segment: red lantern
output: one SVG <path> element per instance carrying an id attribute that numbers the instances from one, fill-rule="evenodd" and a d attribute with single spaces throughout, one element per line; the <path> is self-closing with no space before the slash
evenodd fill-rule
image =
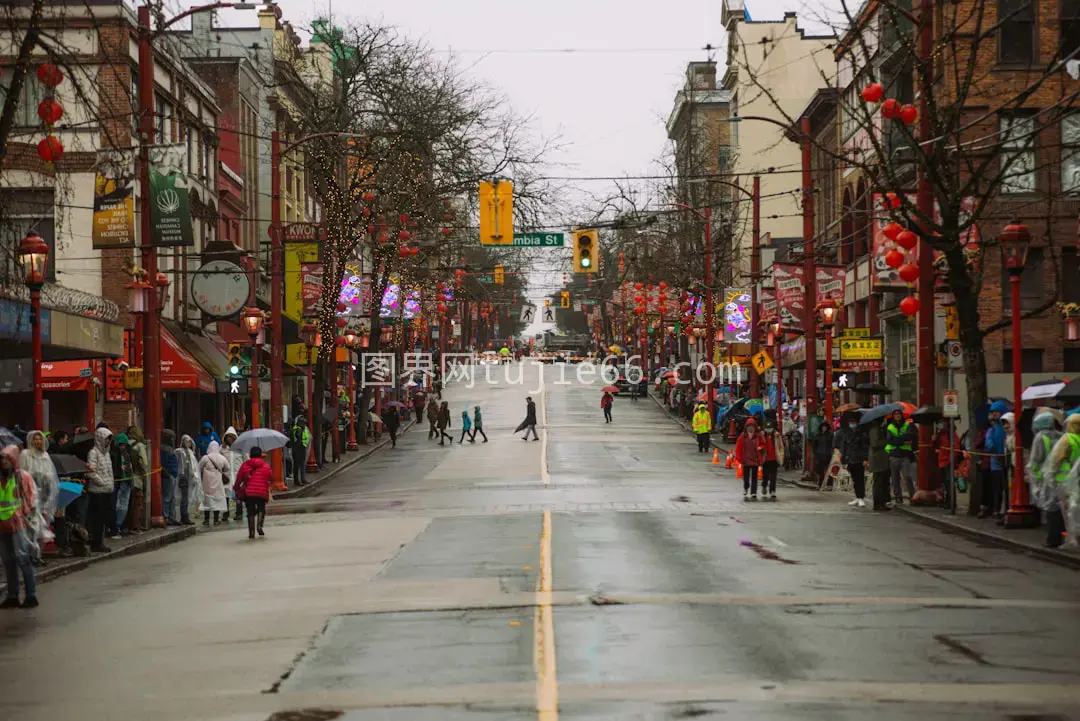
<path id="1" fill-rule="evenodd" d="M 884 235 L 891 241 L 896 241 L 898 235 L 905 229 L 899 223 L 891 222 L 885 226 L 883 230 Z"/>
<path id="2" fill-rule="evenodd" d="M 375 196 L 374 192 L 370 191 L 366 191 L 362 196 L 364 201 L 369 203 L 375 201 Z"/>
<path id="3" fill-rule="evenodd" d="M 403 212 L 399 214 L 398 218 L 400 223 L 403 225 L 407 223 L 409 219 L 409 215 Z"/>
<path id="4" fill-rule="evenodd" d="M 443 313 L 447 312 L 447 306 L 444 304 L 440 303 L 437 307 L 438 312 Z"/>
<path id="5" fill-rule="evenodd" d="M 450 235 L 452 231 L 449 227 L 442 227 L 440 231 L 442 235 L 446 236 Z"/>
<path id="6" fill-rule="evenodd" d="M 409 257 L 411 254 L 410 249 L 406 247 L 401 247 L 398 251 L 399 258 Z"/>
<path id="7" fill-rule="evenodd" d="M 645 287 L 644 286 L 641 282 L 638 282 L 634 283 L 634 288 L 637 290 L 641 290 Z"/>
<path id="8" fill-rule="evenodd" d="M 383 233 L 378 235 L 378 240 L 380 244 L 384 244 L 388 242 L 389 238 L 385 233 Z"/>
<path id="9" fill-rule="evenodd" d="M 883 86 L 877 83 L 870 83 L 861 91 L 861 95 L 864 101 L 870 103 L 876 103 L 880 102 L 883 96 Z"/>
<path id="10" fill-rule="evenodd" d="M 340 317 L 336 319 L 336 324 L 338 328 L 344 328 L 347 324 L 347 322 L 345 318 Z"/>
<path id="11" fill-rule="evenodd" d="M 912 263 L 908 263 L 901 266 L 899 270 L 899 275 L 901 279 L 907 283 L 914 283 L 919 277 L 919 270 L 918 266 Z"/>
<path id="12" fill-rule="evenodd" d="M 646 310 L 640 306 L 635 308 L 635 313 L 639 315 L 643 314 Z"/>
<path id="13" fill-rule="evenodd" d="M 899 208 L 902 204 L 902 200 L 898 194 L 894 192 L 888 192 L 885 196 L 890 208 Z"/>
<path id="14" fill-rule="evenodd" d="M 50 135 L 41 140 L 37 147 L 37 151 L 40 158 L 47 163 L 54 163 L 60 159 L 64 153 L 64 149 L 60 140 L 54 136 Z"/>
<path id="15" fill-rule="evenodd" d="M 668 299 L 667 295 L 662 292 L 658 295 L 657 299 L 659 303 L 664 303 Z"/>
<path id="16" fill-rule="evenodd" d="M 618 258 L 620 261 L 624 259 L 624 254 L 623 252 L 619 252 L 618 254 Z"/>
<path id="17" fill-rule="evenodd" d="M 62 71 L 55 65 L 50 63 L 46 63 L 38 67 L 36 75 L 39 81 L 48 88 L 54 88 L 62 82 L 64 78 Z"/>
<path id="18" fill-rule="evenodd" d="M 336 305 L 336 311 L 339 313 L 343 313 L 348 309 L 345 303 L 339 301 Z"/>
<path id="19" fill-rule="evenodd" d="M 50 126 L 56 123 L 63 115 L 63 109 L 60 103 L 52 98 L 46 98 L 38 104 L 37 113 L 42 122 Z"/>
<path id="20" fill-rule="evenodd" d="M 411 235 L 409 231 L 404 229 L 399 231 L 398 236 L 399 241 L 407 241 L 410 239 Z"/>
<path id="21" fill-rule="evenodd" d="M 668 285 L 663 281 L 661 281 L 658 286 L 661 291 L 663 291 L 667 289 Z"/>
<path id="22" fill-rule="evenodd" d="M 666 306 L 662 304 L 658 306 L 658 310 L 660 314 L 664 314 L 668 311 Z"/>
<path id="23" fill-rule="evenodd" d="M 377 228 L 375 224 L 369 224 L 367 227 L 367 232 L 370 234 L 375 234 Z"/>
<path id="24" fill-rule="evenodd" d="M 902 230 L 894 240 L 904 249 L 910 251 L 918 244 L 918 236 L 913 232 L 909 230 Z"/>
<path id="25" fill-rule="evenodd" d="M 904 263 L 905 257 L 901 251 L 895 249 L 888 252 L 885 257 L 885 261 L 888 266 L 894 269 L 898 268 Z"/>
<path id="26" fill-rule="evenodd" d="M 889 119 L 895 119 L 899 117 L 901 105 L 895 98 L 888 98 L 881 104 L 881 113 L 884 118 Z"/>
<path id="27" fill-rule="evenodd" d="M 413 247 L 411 250 L 411 254 L 414 256 L 418 255 L 420 251 L 419 247 Z"/>
<path id="28" fill-rule="evenodd" d="M 913 104 L 904 104 L 899 111 L 899 117 L 905 125 L 910 125 L 914 123 L 917 118 L 918 114 L 917 110 Z"/>
<path id="29" fill-rule="evenodd" d="M 903 313 L 909 317 L 916 315 L 920 309 L 920 303 L 917 297 L 913 296 L 907 296 L 900 302 L 900 308 Z"/>

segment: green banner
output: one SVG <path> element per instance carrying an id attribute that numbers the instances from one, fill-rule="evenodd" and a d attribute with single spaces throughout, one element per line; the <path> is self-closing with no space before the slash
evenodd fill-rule
<path id="1" fill-rule="evenodd" d="M 161 247 L 194 247 L 194 241 L 188 188 L 176 186 L 177 181 L 184 176 L 182 154 L 184 145 L 172 146 L 160 146 L 154 149 L 150 172 L 151 244 Z"/>

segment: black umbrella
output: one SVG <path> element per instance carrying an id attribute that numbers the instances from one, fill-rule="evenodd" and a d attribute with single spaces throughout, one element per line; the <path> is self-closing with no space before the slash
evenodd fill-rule
<path id="1" fill-rule="evenodd" d="M 1080 400 L 1080 378 L 1076 378 L 1068 382 L 1054 397 L 1055 399 L 1075 402 Z"/>
<path id="2" fill-rule="evenodd" d="M 70 442 L 69 448 L 70 454 L 85 461 L 94 445 L 94 433 L 89 432 L 75 435 Z"/>
<path id="3" fill-rule="evenodd" d="M 76 476 L 81 476 L 91 471 L 90 467 L 84 462 L 75 456 L 67 454 L 50 454 L 50 457 L 56 470 L 58 476 L 62 478 Z"/>
<path id="4" fill-rule="evenodd" d="M 923 406 L 918 409 L 911 415 L 911 419 L 917 424 L 926 425 L 930 425 L 935 423 L 943 418 L 943 411 L 937 407 L 931 406 Z"/>
<path id="5" fill-rule="evenodd" d="M 862 393 L 874 395 L 891 395 L 892 391 L 887 387 L 878 383 L 860 383 L 855 386 L 854 389 L 857 393 Z"/>
<path id="6" fill-rule="evenodd" d="M 878 421 L 892 414 L 894 411 L 904 409 L 899 404 L 893 403 L 888 404 L 882 404 L 866 410 L 862 415 L 860 424 L 863 425 Z"/>

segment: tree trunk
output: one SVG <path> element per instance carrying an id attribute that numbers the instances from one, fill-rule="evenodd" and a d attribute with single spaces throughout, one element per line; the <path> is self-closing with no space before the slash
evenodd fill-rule
<path id="1" fill-rule="evenodd" d="M 46 0 L 34 0 L 30 12 L 30 23 L 21 41 L 13 67 L 12 79 L 7 91 L 0 118 L 0 169 L 2 169 L 8 146 L 9 135 L 14 126 L 14 116 L 19 102 L 22 98 L 22 90 L 25 85 L 29 71 L 33 50 L 38 43 L 43 8 Z"/>

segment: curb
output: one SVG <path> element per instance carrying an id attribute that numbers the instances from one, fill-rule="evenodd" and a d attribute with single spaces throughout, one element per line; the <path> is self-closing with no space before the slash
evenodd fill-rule
<path id="1" fill-rule="evenodd" d="M 1003 548 L 1022 552 L 1061 566 L 1080 570 L 1080 554 L 1073 554 L 1050 549 L 979 530 L 946 519 L 933 516 L 905 506 L 893 508 L 918 521 L 943 531 L 960 535 Z"/>
<path id="2" fill-rule="evenodd" d="M 354 465 L 364 460 L 382 448 L 390 444 L 390 440 L 388 436 L 373 444 L 365 446 L 361 446 L 362 450 L 353 453 L 349 459 L 315 479 L 309 481 L 306 485 L 286 491 L 272 494 L 274 500 L 287 500 L 306 497 L 313 494 L 322 486 Z M 413 419 L 403 424 L 399 433 L 399 437 L 411 428 L 416 423 Z"/>
<path id="3" fill-rule="evenodd" d="M 68 562 L 56 565 L 58 559 L 41 569 L 35 569 L 35 581 L 39 584 L 54 580 L 66 575 L 106 561 L 153 551 L 195 536 L 197 532 L 195 525 L 174 528 L 149 538 L 139 539 L 121 548 L 102 554 L 96 554 L 72 560 L 62 559 Z M 0 591 L 6 592 L 6 583 L 0 583 Z"/>

